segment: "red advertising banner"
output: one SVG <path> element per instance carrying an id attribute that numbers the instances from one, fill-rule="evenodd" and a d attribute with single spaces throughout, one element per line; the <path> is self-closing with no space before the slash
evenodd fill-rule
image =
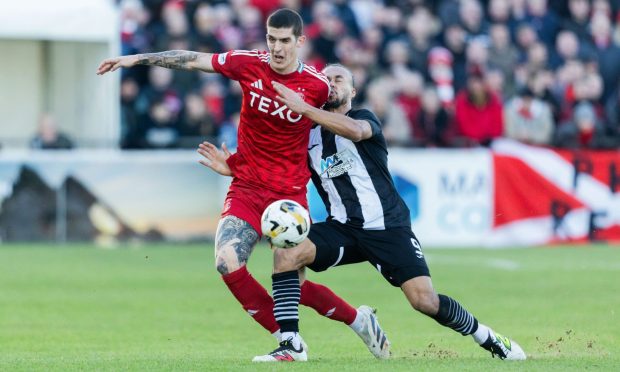
<path id="1" fill-rule="evenodd" d="M 500 245 L 511 244 L 543 244 L 561 242 L 599 241 L 620 241 L 620 151 L 590 151 L 586 150 L 572 151 L 533 147 L 509 141 L 501 141 L 493 145 L 494 209 L 492 230 L 493 242 Z"/>

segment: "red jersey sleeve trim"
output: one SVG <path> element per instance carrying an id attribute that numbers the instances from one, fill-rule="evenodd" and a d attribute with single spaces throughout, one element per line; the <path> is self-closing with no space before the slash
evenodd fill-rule
<path id="1" fill-rule="evenodd" d="M 322 73 L 317 71 L 314 67 L 306 65 L 305 64 L 304 69 L 304 70 L 313 76 L 317 78 L 325 83 L 329 90 L 329 82 L 326 76 Z"/>

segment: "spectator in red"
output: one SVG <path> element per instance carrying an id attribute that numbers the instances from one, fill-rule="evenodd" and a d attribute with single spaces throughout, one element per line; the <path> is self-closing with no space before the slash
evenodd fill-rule
<path id="1" fill-rule="evenodd" d="M 470 69 L 466 88 L 459 92 L 455 101 L 455 116 L 458 130 L 461 135 L 467 139 L 470 144 L 486 145 L 493 139 L 502 135 L 503 129 L 503 123 L 502 104 L 499 98 L 488 90 L 484 83 L 484 76 L 483 72 L 479 66 L 473 66 Z"/>
<path id="2" fill-rule="evenodd" d="M 339 62 L 351 69 L 355 77 L 357 93 L 353 106 L 368 102 L 378 107 L 389 123 L 386 127 L 390 144 L 406 145 L 421 131 L 408 125 L 414 122 L 424 98 L 417 84 L 403 85 L 411 71 L 422 74 L 428 87 L 432 87 L 450 118 L 454 118 L 456 93 L 466 89 L 470 66 L 479 66 L 484 73 L 482 100 L 474 105 L 471 92 L 461 99 L 460 116 L 464 115 L 463 106 L 487 112 L 495 98 L 509 102 L 520 88 L 527 87 L 551 108 L 555 123 L 573 122 L 573 108 L 582 101 L 592 105 L 599 121 L 607 126 L 607 136 L 620 136 L 620 0 L 466 0 L 358 1 L 334 0 L 306 1 L 246 0 L 228 2 L 197 0 L 117 0 L 119 11 L 122 54 L 146 53 L 161 50 L 193 50 L 209 53 L 230 49 L 265 50 L 264 15 L 280 7 L 289 7 L 299 10 L 306 23 L 307 47 L 301 59 L 319 70 L 328 62 Z M 173 120 L 174 130 L 184 135 L 187 131 L 182 120 L 187 114 L 186 94 L 199 91 L 217 129 L 230 120 L 241 102 L 240 86 L 235 83 L 198 73 L 150 71 L 148 66 L 122 72 L 123 83 L 121 96 L 122 134 L 121 147 L 128 148 L 147 146 L 146 128 L 154 126 L 148 112 L 155 102 L 162 101 Z M 372 93 L 367 95 L 369 82 L 388 79 L 389 94 Z M 486 139 L 494 137 L 486 132 L 468 139 L 479 143 L 481 134 Z M 463 138 L 454 136 L 453 146 L 461 146 Z M 484 131 L 476 116 L 474 131 Z M 509 121 L 504 121 L 503 132 L 509 135 Z M 192 108 L 199 108 L 196 97 L 191 96 Z M 500 123 L 495 122 L 494 133 L 502 131 Z M 394 102 L 385 102 L 386 97 L 394 98 Z"/>

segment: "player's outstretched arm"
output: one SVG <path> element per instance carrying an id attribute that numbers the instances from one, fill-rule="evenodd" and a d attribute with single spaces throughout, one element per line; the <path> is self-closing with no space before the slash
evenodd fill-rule
<path id="1" fill-rule="evenodd" d="M 232 171 L 226 161 L 232 155 L 227 148 L 224 142 L 221 150 L 211 143 L 205 141 L 199 145 L 197 151 L 204 159 L 199 160 L 199 163 L 211 169 L 219 174 L 226 176 L 232 176 Z"/>
<path id="2" fill-rule="evenodd" d="M 355 142 L 370 138 L 372 135 L 372 130 L 370 124 L 364 120 L 356 120 L 342 114 L 325 111 L 317 108 L 305 102 L 296 92 L 277 82 L 271 82 L 278 95 L 276 98 L 287 106 L 291 110 L 308 118 L 332 132 Z"/>
<path id="3" fill-rule="evenodd" d="M 212 53 L 202 53 L 190 51 L 178 50 L 172 50 L 156 53 L 152 53 L 121 56 L 104 60 L 98 67 L 97 74 L 102 75 L 108 72 L 112 72 L 122 67 L 126 68 L 138 65 L 148 65 L 157 66 L 174 69 L 189 70 L 198 70 L 206 72 L 214 72 L 211 60 L 212 58 Z"/>

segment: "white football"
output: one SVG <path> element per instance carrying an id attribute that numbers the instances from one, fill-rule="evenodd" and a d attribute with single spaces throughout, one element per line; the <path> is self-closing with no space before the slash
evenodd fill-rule
<path id="1" fill-rule="evenodd" d="M 300 243 L 307 237 L 310 227 L 310 218 L 307 210 L 295 201 L 283 199 L 274 202 L 267 207 L 263 213 L 261 219 L 261 229 L 264 236 L 266 236 L 273 246 L 281 248 L 288 248 L 296 246 Z"/>

